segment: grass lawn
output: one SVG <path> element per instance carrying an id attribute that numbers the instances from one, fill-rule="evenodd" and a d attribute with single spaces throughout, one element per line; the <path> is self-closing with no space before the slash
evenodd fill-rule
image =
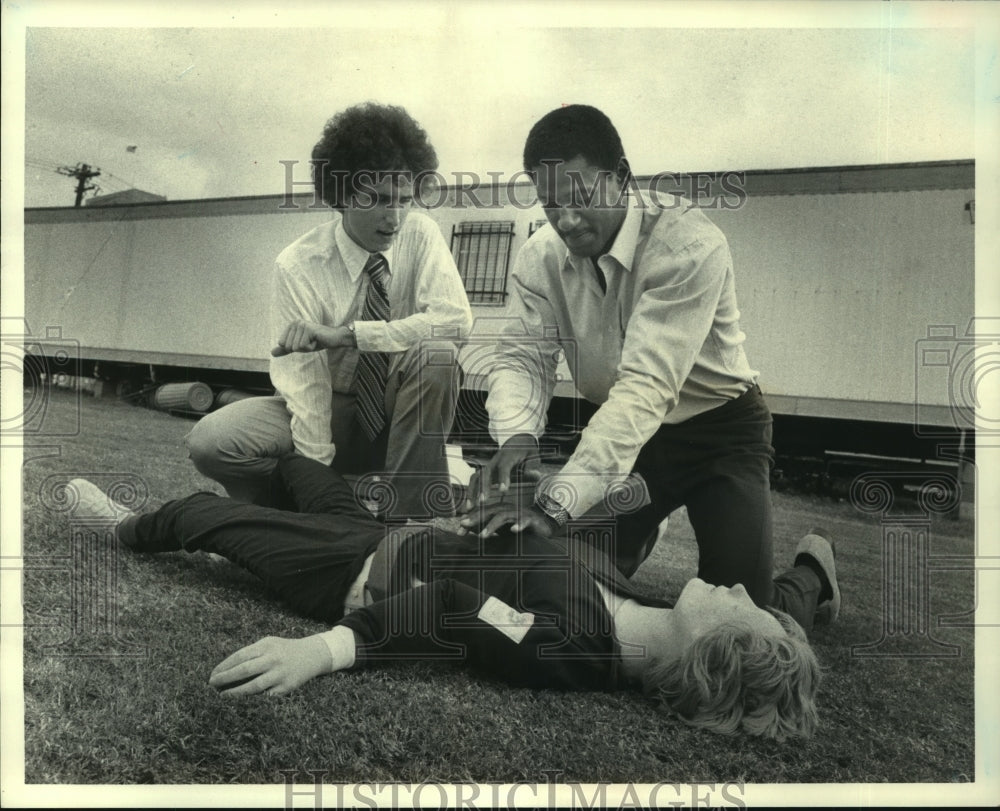
<path id="1" fill-rule="evenodd" d="M 203 553 L 148 556 L 92 550 L 72 568 L 70 520 L 52 504 L 51 483 L 82 475 L 103 482 L 107 474 L 132 474 L 148 487 L 152 506 L 199 489 L 218 489 L 194 472 L 181 443 L 192 422 L 119 402 L 55 391 L 48 402 L 47 430 L 73 432 L 79 406 L 79 436 L 34 438 L 37 445 L 58 446 L 56 456 L 28 447 L 24 469 L 25 779 L 28 784 L 283 783 L 283 769 L 324 770 L 328 782 L 402 781 L 545 782 L 544 772 L 559 772 L 566 782 L 962 782 L 974 780 L 974 688 L 973 629 L 960 623 L 938 628 L 938 618 L 966 613 L 975 607 L 972 571 L 932 571 L 929 578 L 930 635 L 957 656 L 908 657 L 927 637 L 915 632 L 897 638 L 900 656 L 853 656 L 851 647 L 878 641 L 883 634 L 882 526 L 849 503 L 775 492 L 777 566 L 788 564 L 796 541 L 812 524 L 826 526 L 837 538 L 844 607 L 839 624 L 815 630 L 811 640 L 827 672 L 821 696 L 821 734 L 809 741 L 783 744 L 696 731 L 655 713 L 640 695 L 515 690 L 456 667 L 426 663 L 321 677 L 285 699 L 223 700 L 206 682 L 210 670 L 231 652 L 265 635 L 300 636 L 323 630 L 322 626 L 296 617 L 266 596 L 255 577 Z M 674 514 L 666 537 L 635 577 L 651 593 L 675 596 L 696 568 L 694 535 L 683 514 Z M 930 532 L 931 555 L 972 555 L 973 523 L 934 518 Z M 71 587 L 91 565 L 90 583 L 107 573 L 107 565 L 117 566 L 117 580 L 105 580 L 106 606 Z M 114 636 L 79 633 L 115 618 Z"/>

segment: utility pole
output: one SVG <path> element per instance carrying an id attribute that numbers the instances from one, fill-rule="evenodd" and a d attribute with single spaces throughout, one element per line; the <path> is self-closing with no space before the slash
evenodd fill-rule
<path id="1" fill-rule="evenodd" d="M 95 184 L 89 184 L 88 181 L 92 178 L 101 175 L 100 169 L 92 168 L 88 164 L 82 163 L 73 168 L 65 166 L 59 167 L 55 172 L 77 179 L 75 207 L 81 207 L 83 195 L 86 191 L 98 188 Z"/>

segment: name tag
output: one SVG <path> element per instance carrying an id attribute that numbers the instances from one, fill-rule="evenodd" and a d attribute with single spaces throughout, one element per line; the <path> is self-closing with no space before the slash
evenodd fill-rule
<path id="1" fill-rule="evenodd" d="M 520 644 L 534 623 L 534 614 L 526 612 L 520 612 L 495 597 L 490 596 L 485 602 L 477 615 L 478 619 L 489 624 L 504 634 L 516 644 Z"/>

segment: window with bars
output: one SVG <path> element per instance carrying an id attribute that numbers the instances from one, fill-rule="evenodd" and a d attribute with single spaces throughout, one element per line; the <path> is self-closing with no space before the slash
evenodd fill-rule
<path id="1" fill-rule="evenodd" d="M 510 250 L 514 232 L 514 221 L 473 222 L 469 221 L 453 225 L 451 250 L 471 304 L 496 304 L 501 305 L 505 303 Z"/>

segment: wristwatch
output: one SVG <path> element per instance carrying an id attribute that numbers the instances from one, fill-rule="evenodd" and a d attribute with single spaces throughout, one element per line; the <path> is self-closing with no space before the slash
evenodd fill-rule
<path id="1" fill-rule="evenodd" d="M 544 493 L 537 493 L 534 500 L 534 505 L 549 518 L 560 528 L 564 527 L 570 518 L 568 511 L 557 501 L 553 498 Z"/>
<path id="2" fill-rule="evenodd" d="M 357 348 L 356 326 L 355 322 L 353 321 L 346 324 L 346 327 L 350 333 L 352 338 L 353 345 Z"/>

